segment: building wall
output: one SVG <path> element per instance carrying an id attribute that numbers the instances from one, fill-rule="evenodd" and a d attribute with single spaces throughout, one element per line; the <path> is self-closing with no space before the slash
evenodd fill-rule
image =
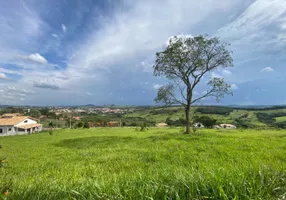
<path id="1" fill-rule="evenodd" d="M 19 134 L 25 134 L 25 131 L 24 130 L 20 131 L 17 132 L 17 128 L 13 126 L 0 126 L 0 129 L 2 129 L 2 133 L 0 133 L 0 136 L 14 135 Z"/>
<path id="2" fill-rule="evenodd" d="M 2 133 L 0 133 L 0 136 L 18 135 L 22 135 L 27 134 L 27 130 L 16 128 L 18 127 L 10 126 L 0 126 L 0 129 L 2 129 Z M 22 125 L 33 124 L 37 124 L 37 122 L 35 120 L 29 119 L 28 118 L 26 119 L 21 122 L 17 124 L 17 126 Z M 42 127 L 37 127 L 39 128 L 35 128 L 31 130 L 30 129 L 30 133 L 42 131 Z"/>
<path id="3" fill-rule="evenodd" d="M 30 119 L 27 118 L 27 119 L 15 125 L 18 126 L 30 124 L 36 124 L 38 123 L 34 120 Z M 25 122 L 26 121 L 28 122 Z"/>

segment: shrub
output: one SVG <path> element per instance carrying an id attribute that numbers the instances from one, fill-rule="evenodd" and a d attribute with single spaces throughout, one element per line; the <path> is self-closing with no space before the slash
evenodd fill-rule
<path id="1" fill-rule="evenodd" d="M 140 131 L 144 131 L 148 130 L 147 124 L 146 123 L 142 123 L 140 127 Z"/>
<path id="2" fill-rule="evenodd" d="M 77 127 L 79 128 L 82 128 L 84 125 L 85 124 L 81 121 L 77 123 Z"/>
<path id="3" fill-rule="evenodd" d="M 91 128 L 90 127 L 90 126 L 88 122 L 85 122 L 83 127 L 87 129 Z"/>
<path id="4" fill-rule="evenodd" d="M 194 121 L 197 122 L 202 123 L 205 127 L 210 128 L 211 128 L 216 124 L 216 120 L 210 117 L 206 116 L 203 116 L 198 118 Z"/>
<path id="5" fill-rule="evenodd" d="M 196 109 L 196 111 L 201 113 L 202 114 L 212 114 L 225 115 L 229 115 L 232 111 L 233 113 L 234 108 L 226 107 L 213 107 L 209 106 L 211 107 L 200 107 Z"/>

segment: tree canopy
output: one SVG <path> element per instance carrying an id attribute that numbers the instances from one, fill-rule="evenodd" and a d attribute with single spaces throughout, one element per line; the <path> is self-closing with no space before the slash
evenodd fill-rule
<path id="1" fill-rule="evenodd" d="M 207 83 L 208 90 L 202 95 L 198 97 L 194 97 L 194 90 L 206 75 L 210 72 L 217 70 L 219 67 L 224 68 L 233 66 L 233 60 L 231 56 L 231 53 L 227 48 L 229 44 L 222 42 L 216 37 L 212 38 L 208 38 L 205 36 L 200 35 L 195 37 L 172 37 L 169 41 L 168 46 L 162 51 L 156 53 L 156 59 L 154 67 L 154 76 L 161 76 L 170 80 L 170 83 L 159 88 L 157 96 L 154 100 L 158 103 L 163 103 L 169 105 L 182 105 L 185 107 L 186 117 L 186 133 L 190 133 L 190 111 L 191 105 L 207 97 L 214 97 L 218 101 L 225 96 L 223 94 L 231 94 L 231 86 L 225 82 L 223 78 L 211 77 Z"/>

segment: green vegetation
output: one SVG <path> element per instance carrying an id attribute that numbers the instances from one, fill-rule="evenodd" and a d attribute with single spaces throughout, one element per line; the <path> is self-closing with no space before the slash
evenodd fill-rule
<path id="1" fill-rule="evenodd" d="M 284 117 L 276 117 L 275 120 L 277 122 L 285 122 L 286 120 L 286 116 L 282 116 Z"/>
<path id="2" fill-rule="evenodd" d="M 51 137 L 48 132 L 38 134 L 0 138 L 0 143 L 4 145 L 1 154 L 6 156 L 8 160 L 7 173 L 12 174 L 12 190 L 9 195 L 9 199 L 134 199 L 138 200 L 143 199 L 282 199 L 286 191 L 286 131 L 265 130 L 261 131 L 249 130 L 197 130 L 197 135 L 184 135 L 180 133 L 180 129 L 151 129 L 141 132 L 131 128 L 97 128 L 95 129 L 78 129 L 70 130 L 66 129 L 55 131 Z"/>
<path id="3" fill-rule="evenodd" d="M 170 38 L 167 46 L 163 50 L 156 53 L 156 59 L 153 67 L 154 71 L 152 75 L 167 78 L 169 81 L 168 85 L 162 86 L 158 89 L 157 97 L 154 99 L 158 103 L 162 103 L 169 106 L 172 105 L 180 105 L 184 107 L 186 124 L 185 122 L 185 133 L 190 135 L 191 129 L 191 123 L 192 119 L 190 115 L 191 107 L 196 103 L 206 98 L 213 97 L 218 101 L 223 98 L 225 94 L 232 94 L 231 89 L 231 85 L 226 83 L 223 78 L 213 77 L 212 76 L 208 82 L 202 80 L 207 74 L 220 68 L 225 68 L 233 66 L 232 52 L 228 48 L 229 44 L 223 42 L 217 37 L 210 38 L 203 35 L 199 35 L 194 37 L 179 37 L 175 36 Z M 206 93 L 199 96 L 194 94 L 197 86 L 203 84 L 208 88 Z"/>

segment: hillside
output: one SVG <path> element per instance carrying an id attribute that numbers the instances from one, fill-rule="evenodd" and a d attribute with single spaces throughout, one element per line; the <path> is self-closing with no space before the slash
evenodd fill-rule
<path id="1" fill-rule="evenodd" d="M 217 123 L 229 123 L 250 128 L 272 126 L 279 123 L 286 123 L 286 108 L 274 106 L 275 107 L 264 107 L 260 108 L 250 107 L 247 108 L 233 107 L 207 106 L 202 107 L 193 107 L 191 113 L 192 116 L 208 116 L 216 120 Z M 174 120 L 184 119 L 185 117 L 184 111 L 183 107 L 150 107 L 146 108 L 137 109 L 135 112 L 124 115 L 125 118 L 139 118 L 139 117 L 153 121 L 157 123 L 160 122 L 165 122 L 167 118 Z M 261 115 L 265 115 L 269 122 L 260 117 Z"/>

